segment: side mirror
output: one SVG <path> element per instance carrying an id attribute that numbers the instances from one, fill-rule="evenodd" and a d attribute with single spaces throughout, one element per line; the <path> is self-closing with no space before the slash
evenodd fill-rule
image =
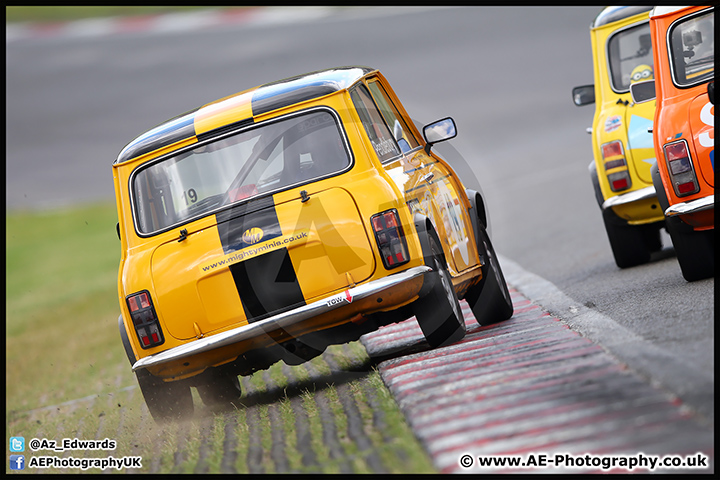
<path id="1" fill-rule="evenodd" d="M 708 83 L 707 91 L 710 103 L 714 105 L 714 81 L 712 81 Z"/>
<path id="2" fill-rule="evenodd" d="M 656 99 L 655 86 L 655 80 L 647 80 L 640 82 L 634 83 L 630 85 L 630 91 L 632 98 L 633 102 L 636 104 L 647 102 Z"/>
<path id="3" fill-rule="evenodd" d="M 454 121 L 450 116 L 427 125 L 423 129 L 423 136 L 426 142 L 425 151 L 429 153 L 431 146 L 436 143 L 454 138 L 457 134 L 456 126 Z"/>
<path id="4" fill-rule="evenodd" d="M 572 93 L 573 101 L 576 106 L 581 106 L 595 103 L 595 98 L 594 85 L 588 85 L 580 86 L 573 88 Z"/>

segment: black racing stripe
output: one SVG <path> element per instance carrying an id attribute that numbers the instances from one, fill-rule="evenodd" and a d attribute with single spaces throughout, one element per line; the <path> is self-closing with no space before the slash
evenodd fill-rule
<path id="1" fill-rule="evenodd" d="M 246 118 L 224 126 L 198 134 L 197 136 L 199 142 L 211 137 L 217 136 L 227 132 L 245 127 L 254 123 L 254 118 Z"/>
<path id="2" fill-rule="evenodd" d="M 252 98 L 252 112 L 254 116 L 260 115 L 276 109 L 329 94 L 337 91 L 337 87 L 332 84 L 316 84 L 296 86 L 297 85 L 290 85 L 286 86 L 278 84 L 271 87 L 259 88 Z"/>
<path id="3" fill-rule="evenodd" d="M 254 117 L 272 110 L 329 94 L 348 88 L 362 77 L 375 70 L 365 66 L 345 66 L 330 69 L 306 73 L 259 86 L 253 93 L 251 106 Z"/>
<path id="4" fill-rule="evenodd" d="M 288 250 L 285 247 L 254 257 L 228 267 L 231 272 L 243 306 L 245 314 L 249 322 L 254 322 L 275 314 L 305 305 L 304 297 L 296 276 Z"/>
<path id="5" fill-rule="evenodd" d="M 254 244 L 267 241 L 282 235 L 272 195 L 255 199 L 236 205 L 229 209 L 216 213 L 220 240 L 225 254 L 250 247 Z M 243 239 L 245 232 L 253 228 L 262 229 L 263 234 L 261 239 L 255 238 L 251 244 Z"/>
<path id="6" fill-rule="evenodd" d="M 250 322 L 257 321 L 274 314 L 304 305 L 305 301 L 287 247 L 274 250 L 256 252 L 249 258 L 229 267 L 242 303 L 246 316 Z M 273 199 L 269 196 L 248 201 L 216 214 L 220 239 L 225 254 L 240 250 L 251 251 L 266 242 L 282 235 Z M 262 229 L 262 237 L 250 238 L 244 234 L 252 229 Z"/>
<path id="7" fill-rule="evenodd" d="M 120 153 L 115 163 L 120 163 L 187 138 L 195 136 L 194 120 L 196 109 L 161 124 L 141 135 L 126 146 Z"/>

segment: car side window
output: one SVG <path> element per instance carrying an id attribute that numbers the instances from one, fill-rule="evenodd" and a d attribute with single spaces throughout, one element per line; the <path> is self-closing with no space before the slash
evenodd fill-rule
<path id="1" fill-rule="evenodd" d="M 370 94 L 364 85 L 359 84 L 350 91 L 351 97 L 365 130 L 370 139 L 372 146 L 381 162 L 388 160 L 399 155 L 401 151 L 372 99 Z"/>
<path id="2" fill-rule="evenodd" d="M 706 81 L 714 76 L 714 13 L 712 10 L 702 15 L 685 18 L 672 26 L 669 36 L 669 50 L 671 55 L 673 79 L 678 87 L 688 87 Z"/>
<path id="3" fill-rule="evenodd" d="M 653 78 L 653 58 L 649 22 L 644 23 L 621 30 L 614 34 L 608 39 L 607 50 L 611 84 L 614 91 L 621 93 L 628 92 L 630 84 L 638 81 L 649 80 Z"/>
<path id="4" fill-rule="evenodd" d="M 391 126 L 394 138 L 400 147 L 403 153 L 419 146 L 417 139 L 413 136 L 404 119 L 400 114 L 387 93 L 378 80 L 370 80 L 368 84 L 371 94 L 388 126 Z"/>

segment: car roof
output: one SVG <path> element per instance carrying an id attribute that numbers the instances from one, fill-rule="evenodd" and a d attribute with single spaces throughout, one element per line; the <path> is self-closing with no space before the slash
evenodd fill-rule
<path id="1" fill-rule="evenodd" d="M 123 148 L 114 163 L 119 164 L 144 154 L 185 139 L 197 136 L 199 140 L 213 136 L 228 129 L 254 123 L 254 117 L 284 107 L 347 89 L 363 77 L 376 70 L 365 66 L 346 66 L 312 72 L 261 85 L 205 105 L 168 120 L 139 136 Z M 225 116 L 228 122 L 219 128 L 205 129 L 204 125 L 210 124 L 217 126 L 219 117 L 221 124 Z"/>
<path id="2" fill-rule="evenodd" d="M 591 28 L 594 28 L 609 24 L 641 13 L 650 11 L 654 6 L 613 6 L 611 7 L 607 7 L 599 13 L 591 25 Z"/>
<path id="3" fill-rule="evenodd" d="M 655 6 L 650 14 L 650 18 L 658 17 L 666 15 L 687 9 L 694 7 L 692 6 Z"/>

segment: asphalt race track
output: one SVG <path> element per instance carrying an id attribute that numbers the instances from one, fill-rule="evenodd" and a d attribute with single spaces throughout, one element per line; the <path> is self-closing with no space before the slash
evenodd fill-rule
<path id="1" fill-rule="evenodd" d="M 199 23 L 180 16 L 148 24 L 87 23 L 46 31 L 8 29 L 6 49 L 6 194 L 7 208 L 47 208 L 114 199 L 110 165 L 126 143 L 154 125 L 196 107 L 253 86 L 302 73 L 340 65 L 370 65 L 384 73 L 414 120 L 421 125 L 451 115 L 458 125 L 458 138 L 437 150 L 449 160 L 468 187 L 481 188 L 488 204 L 492 237 L 516 302 L 516 314 L 506 325 L 478 329 L 470 313 L 466 340 L 445 350 L 383 360 L 379 370 L 441 472 L 480 471 L 459 466 L 459 456 L 523 452 L 556 446 L 563 451 L 632 452 L 679 454 L 714 451 L 714 278 L 688 284 L 682 277 L 668 235 L 663 236 L 665 248 L 646 265 L 622 271 L 615 267 L 586 169 L 592 158 L 590 138 L 584 131 L 592 122 L 593 107 L 574 107 L 570 93 L 572 87 L 593 82 L 588 26 L 601 7 L 543 7 L 411 8 L 361 8 L 262 9 L 221 21 L 204 17 Z M 436 433 L 461 400 L 471 430 Z M 486 379 L 515 374 L 528 354 L 538 364 L 531 375 L 491 388 Z M 567 428 L 534 422 L 542 409 L 562 408 Z M 371 354 L 399 348 L 389 338 L 364 341 Z M 446 408 L 425 409 L 428 399 L 447 398 Z M 538 429 L 502 443 L 497 440 L 509 431 L 528 431 Z"/>

